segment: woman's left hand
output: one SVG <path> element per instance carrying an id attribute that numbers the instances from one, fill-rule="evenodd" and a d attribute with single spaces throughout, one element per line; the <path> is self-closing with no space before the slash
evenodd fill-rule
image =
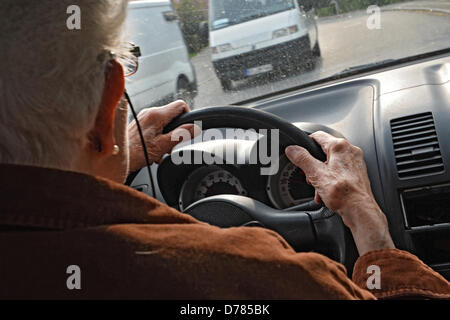
<path id="1" fill-rule="evenodd" d="M 173 119 L 182 114 L 191 111 L 189 107 L 183 100 L 178 100 L 165 106 L 145 109 L 138 114 L 138 119 L 142 129 L 148 153 L 150 164 L 155 163 L 159 163 L 164 155 L 171 152 L 176 145 L 181 142 L 177 139 L 173 139 L 172 136 L 177 137 L 183 136 L 177 130 L 189 131 L 191 137 L 194 137 L 194 124 L 185 124 L 166 134 L 162 134 L 164 127 L 168 125 Z M 129 172 L 134 172 L 146 166 L 146 163 L 138 130 L 135 119 L 128 126 L 129 143 L 130 165 Z"/>

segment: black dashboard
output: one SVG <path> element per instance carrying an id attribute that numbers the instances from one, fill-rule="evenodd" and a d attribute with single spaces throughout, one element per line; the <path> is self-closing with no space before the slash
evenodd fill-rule
<path id="1" fill-rule="evenodd" d="M 370 73 L 288 93 L 248 105 L 274 114 L 289 121 L 309 134 L 319 129 L 344 138 L 363 149 L 373 192 L 376 199 L 388 218 L 391 234 L 397 247 L 414 253 L 446 277 L 450 279 L 450 170 L 450 67 L 450 56 L 447 54 L 380 70 Z M 291 165 L 282 154 L 279 158 L 279 169 L 277 175 L 267 176 L 259 174 L 261 167 L 248 161 L 257 139 L 244 134 L 245 138 L 226 139 L 182 145 L 174 153 L 198 152 L 216 155 L 218 145 L 224 150 L 237 150 L 238 164 L 216 163 L 200 163 L 188 165 L 177 165 L 171 161 L 164 161 L 157 169 L 157 197 L 169 205 L 182 210 L 195 201 L 217 194 L 226 193 L 238 194 L 253 198 L 273 207 L 283 209 L 310 200 L 315 192 L 306 182 L 300 171 Z M 146 185 L 145 178 L 141 172 L 134 185 Z"/>

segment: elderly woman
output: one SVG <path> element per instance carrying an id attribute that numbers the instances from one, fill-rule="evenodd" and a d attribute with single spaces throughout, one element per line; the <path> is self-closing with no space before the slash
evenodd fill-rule
<path id="1" fill-rule="evenodd" d="M 124 69 L 120 62 L 127 54 L 122 33 L 127 0 L 2 0 L 0 4 L 0 138 L 0 252 L 0 298 L 245 298 L 368 299 L 406 296 L 436 298 L 450 298 L 449 283 L 409 253 L 395 249 L 389 234 L 385 217 L 373 198 L 361 151 L 346 142 L 319 132 L 313 136 L 332 160 L 322 163 L 314 159 L 302 147 L 287 148 L 287 156 L 303 169 L 323 202 L 340 215 L 351 230 L 361 256 L 356 264 L 352 280 L 348 278 L 344 266 L 316 253 L 297 253 L 276 233 L 260 228 L 219 229 L 200 222 L 124 185 L 124 181 L 129 172 L 144 167 L 145 163 L 135 123 L 127 126 L 127 106 L 124 102 Z M 174 132 L 163 135 L 162 130 L 173 118 L 189 110 L 184 102 L 178 101 L 167 106 L 144 111 L 139 116 L 152 162 L 157 162 L 178 143 L 171 138 Z M 67 6 L 77 4 L 82 10 L 81 30 L 68 30 L 65 23 Z M 368 286 L 368 266 L 377 266 L 381 272 L 381 285 Z M 327 183 L 343 186 L 345 181 L 351 181 L 355 188 L 328 190 Z M 180 129 L 193 131 L 193 125 L 187 125 Z"/>

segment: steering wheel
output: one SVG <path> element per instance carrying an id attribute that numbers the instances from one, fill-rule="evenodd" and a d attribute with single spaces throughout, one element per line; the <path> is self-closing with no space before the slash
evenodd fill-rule
<path id="1" fill-rule="evenodd" d="M 258 201 L 248 197 L 233 195 L 217 195 L 197 201 L 185 209 L 184 213 L 189 214 L 199 220 L 222 228 L 242 226 L 261 226 L 276 231 L 297 251 L 318 251 L 341 263 L 345 263 L 346 251 L 346 232 L 341 218 L 323 205 L 319 205 L 313 201 L 283 210 L 274 209 Z M 252 108 L 232 106 L 221 106 L 195 110 L 184 114 L 175 119 L 163 130 L 165 134 L 181 125 L 201 121 L 203 130 L 215 128 L 266 129 L 279 129 L 280 151 L 284 155 L 284 149 L 290 145 L 298 145 L 303 147 L 307 150 L 316 158 L 322 161 L 326 161 L 326 156 L 319 145 L 304 132 L 292 124 L 281 118 L 270 113 Z M 165 161 L 171 161 L 169 156 L 160 164 L 164 165 Z"/>

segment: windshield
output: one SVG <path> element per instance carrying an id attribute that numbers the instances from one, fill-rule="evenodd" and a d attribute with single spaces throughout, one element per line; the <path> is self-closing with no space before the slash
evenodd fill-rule
<path id="1" fill-rule="evenodd" d="M 369 68 L 381 68 L 387 64 L 394 65 L 406 59 L 417 59 L 425 54 L 433 54 L 450 48 L 450 0 L 423 0 L 411 1 L 389 0 L 217 0 L 172 0 L 172 7 L 161 8 L 162 13 L 144 13 L 152 27 L 145 29 L 138 27 L 130 32 L 132 41 L 140 47 L 142 54 L 138 73 L 129 83 L 128 91 L 135 96 L 136 104 L 156 101 L 154 105 L 161 105 L 160 99 L 174 96 L 188 101 L 192 109 L 221 105 L 250 104 L 262 97 L 321 82 L 329 79 L 362 73 Z M 150 98 L 144 97 L 141 93 L 150 88 L 155 88 Z"/>
<path id="2" fill-rule="evenodd" d="M 211 0 L 210 5 L 211 29 L 214 30 L 237 24 L 250 20 L 274 14 L 295 8 L 294 0 L 249 0 L 245 1 L 239 0 Z"/>

